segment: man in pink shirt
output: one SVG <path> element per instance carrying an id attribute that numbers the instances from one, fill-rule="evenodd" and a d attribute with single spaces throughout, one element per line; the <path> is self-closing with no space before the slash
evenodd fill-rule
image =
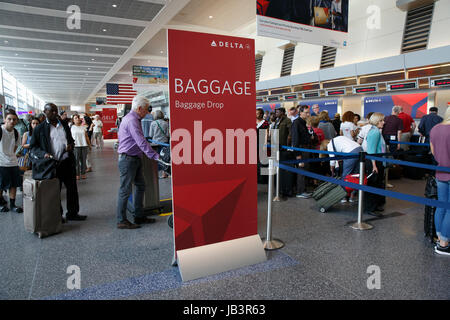
<path id="1" fill-rule="evenodd" d="M 401 110 L 399 114 L 398 113 L 398 118 L 402 119 L 403 125 L 403 129 L 401 135 L 401 142 L 410 142 L 411 137 L 415 130 L 416 125 L 414 119 L 408 114 L 403 112 L 403 108 L 401 107 L 400 106 Z M 409 149 L 409 145 L 401 145 L 401 149 L 405 151 Z"/>

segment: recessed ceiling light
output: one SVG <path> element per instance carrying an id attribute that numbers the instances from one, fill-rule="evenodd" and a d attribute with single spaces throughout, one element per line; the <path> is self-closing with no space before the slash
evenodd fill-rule
<path id="1" fill-rule="evenodd" d="M 93 59 L 92 57 L 91 61 L 95 61 L 94 57 Z"/>
<path id="2" fill-rule="evenodd" d="M 116 8 L 117 6 L 117 4 L 112 4 L 112 7 Z"/>
<path id="3" fill-rule="evenodd" d="M 101 30 L 104 32 L 105 32 L 108 30 L 106 29 Z"/>
<path id="4" fill-rule="evenodd" d="M 210 19 L 212 19 L 214 17 L 210 15 L 209 18 Z"/>
<path id="5" fill-rule="evenodd" d="M 165 52 L 164 51 L 160 51 L 161 54 Z"/>
<path id="6" fill-rule="evenodd" d="M 96 51 L 100 50 L 98 49 L 100 48 L 95 48 Z"/>
<path id="7" fill-rule="evenodd" d="M 4 43 L 6 44 L 10 43 L 6 40 L 4 40 Z"/>
<path id="8" fill-rule="evenodd" d="M 18 52 L 17 54 L 16 52 L 15 56 L 19 56 Z"/>

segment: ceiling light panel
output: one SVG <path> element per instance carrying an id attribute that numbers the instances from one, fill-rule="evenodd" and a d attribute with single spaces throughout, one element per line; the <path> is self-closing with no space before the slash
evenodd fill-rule
<path id="1" fill-rule="evenodd" d="M 77 42 L 91 44 L 97 44 L 97 47 L 103 44 L 111 45 L 124 46 L 128 46 L 132 44 L 132 40 L 112 39 L 108 38 L 94 37 L 86 36 L 82 34 L 57 34 L 38 31 L 17 30 L 6 28 L 0 27 L 0 35 L 5 37 L 5 39 L 9 41 L 11 39 L 8 37 L 16 37 L 33 39 L 37 40 L 38 39 L 49 39 L 57 41 Z"/>
<path id="2" fill-rule="evenodd" d="M 66 24 L 67 20 L 63 18 L 39 15 L 17 12 L 12 12 L 4 10 L 0 10 L 0 25 L 4 25 L 21 27 L 39 29 L 44 29 L 58 31 L 68 31 L 66 32 L 81 34 L 86 33 L 91 34 L 102 35 L 106 34 L 101 29 L 108 29 L 108 35 L 123 37 L 137 38 L 144 28 L 139 26 L 133 26 L 110 23 L 97 22 L 84 20 L 82 21 L 80 30 L 75 29 L 71 30 L 68 29 Z M 58 1 L 48 1 L 55 4 Z"/>
<path id="3" fill-rule="evenodd" d="M 151 21 L 159 12 L 164 6 L 160 4 L 148 2 L 143 2 L 135 0 L 65 0 L 60 0 L 56 1 L 52 0 L 7 0 L 2 2 L 10 3 L 28 6 L 36 6 L 41 8 L 64 11 L 71 5 L 75 5 L 79 6 L 82 13 L 95 15 L 108 16 L 112 17 L 146 21 Z M 117 5 L 117 8 L 113 8 L 113 4 Z"/>

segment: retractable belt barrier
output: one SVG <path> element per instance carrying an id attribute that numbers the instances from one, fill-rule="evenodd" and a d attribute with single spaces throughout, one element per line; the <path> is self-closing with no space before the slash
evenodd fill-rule
<path id="1" fill-rule="evenodd" d="M 148 142 L 149 142 L 163 146 L 170 147 L 170 145 L 168 144 L 156 141 L 149 138 L 146 138 Z"/>
<path id="2" fill-rule="evenodd" d="M 317 174 L 297 168 L 293 168 L 283 164 L 279 164 L 280 169 L 282 169 L 306 176 L 316 179 L 328 182 L 346 187 L 380 195 L 399 199 L 401 200 L 413 202 L 433 207 L 438 207 L 448 209 L 450 209 L 450 203 L 416 196 L 404 194 L 398 192 L 390 191 L 373 187 L 353 183 L 340 180 Z"/>
<path id="3" fill-rule="evenodd" d="M 288 150 L 334 155 L 338 155 L 341 157 L 332 157 L 315 159 L 295 160 L 284 161 L 274 164 L 279 166 L 279 168 L 316 179 L 351 188 L 388 197 L 396 198 L 402 200 L 417 203 L 428 206 L 450 209 L 450 203 L 401 193 L 354 183 L 339 180 L 297 168 L 292 168 L 286 164 L 315 162 L 352 159 L 359 158 L 360 154 L 358 153 L 343 153 L 300 148 L 284 146 L 279 146 L 283 149 Z M 391 158 L 379 157 L 382 156 L 391 156 L 396 154 L 385 153 L 387 154 L 365 155 L 365 159 L 392 163 L 407 166 L 422 168 L 437 171 L 446 172 L 450 173 L 450 167 L 443 167 L 405 161 L 397 160 Z M 417 144 L 423 146 L 427 144 Z"/>
<path id="4" fill-rule="evenodd" d="M 390 144 L 401 144 L 405 145 L 420 146 L 428 147 L 431 145 L 428 143 L 418 143 L 410 142 L 394 141 L 390 141 Z"/>
<path id="5" fill-rule="evenodd" d="M 378 157 L 370 155 L 366 155 L 366 159 L 374 160 L 377 161 L 388 162 L 401 165 L 415 167 L 433 170 L 434 171 L 438 171 L 450 173 L 450 167 L 446 167 L 430 165 L 418 163 L 399 160 L 387 158 Z"/>

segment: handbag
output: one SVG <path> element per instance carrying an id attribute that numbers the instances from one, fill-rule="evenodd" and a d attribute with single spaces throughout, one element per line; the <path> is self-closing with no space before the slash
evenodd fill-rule
<path id="1" fill-rule="evenodd" d="M 32 178 L 36 180 L 46 180 L 56 178 L 56 172 L 58 161 L 52 158 L 41 158 L 31 152 L 30 156 L 32 164 Z"/>
<path id="2" fill-rule="evenodd" d="M 31 169 L 31 162 L 29 157 L 29 153 L 25 153 L 27 154 L 24 156 L 19 157 L 18 160 L 19 169 L 22 171 L 26 171 Z"/>

